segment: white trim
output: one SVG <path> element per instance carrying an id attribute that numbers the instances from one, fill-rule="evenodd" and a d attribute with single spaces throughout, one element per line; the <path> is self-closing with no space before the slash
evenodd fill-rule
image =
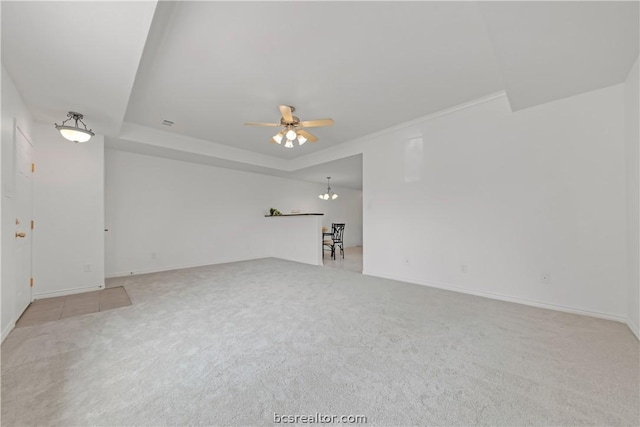
<path id="1" fill-rule="evenodd" d="M 70 295 L 75 294 L 88 292 L 100 290 L 104 289 L 104 284 L 98 286 L 83 287 L 66 289 L 55 291 L 38 293 L 33 295 L 33 300 L 44 298 L 49 298 L 53 297 Z"/>
<path id="2" fill-rule="evenodd" d="M 342 152 L 335 158 L 342 158 L 359 154 L 364 154 L 364 145 L 357 146 L 377 137 L 413 126 L 447 115 L 488 102 L 501 98 L 506 98 L 506 91 L 500 91 L 463 103 L 423 116 L 352 139 L 300 157 L 294 158 L 289 160 L 287 171 L 292 172 L 318 164 L 326 162 L 325 156 L 337 151 L 338 152 L 348 149 L 353 145 L 357 148 L 345 156 Z M 316 160 L 315 157 L 321 157 Z"/>
<path id="3" fill-rule="evenodd" d="M 581 315 L 615 321 L 629 325 L 626 318 L 605 313 L 543 302 L 513 297 L 505 295 L 481 291 L 474 290 L 444 283 L 428 281 L 422 281 L 414 279 L 399 277 L 393 277 L 378 273 L 367 271 L 366 275 L 415 284 L 467 294 L 498 300 L 557 311 Z"/>
<path id="4" fill-rule="evenodd" d="M 259 167 L 275 169 L 280 171 L 287 170 L 288 159 L 282 158 L 245 149 L 234 147 L 233 145 L 223 144 L 210 140 L 200 139 L 124 121 L 122 125 L 118 138 L 122 140 L 128 140 L 158 148 L 162 148 L 200 155 Z"/>
<path id="5" fill-rule="evenodd" d="M 506 91 L 500 91 L 463 103 L 423 116 L 389 127 L 383 129 L 345 142 L 342 144 L 348 144 L 352 142 L 357 142 L 367 140 L 406 128 L 432 120 L 436 118 L 454 113 L 458 111 L 491 101 L 499 98 L 506 97 Z M 328 148 L 329 148 L 341 145 L 339 144 Z M 312 153 L 308 155 L 311 156 L 316 153 Z"/>
<path id="6" fill-rule="evenodd" d="M 626 322 L 626 323 L 628 327 L 638 340 L 640 341 L 640 331 L 636 325 L 635 326 L 629 318 Z"/>
<path id="7" fill-rule="evenodd" d="M 4 341 L 9 334 L 14 328 L 16 323 L 15 322 L 11 322 L 2 332 L 0 339 L 0 344 Z"/>
<path id="8" fill-rule="evenodd" d="M 249 150 L 236 148 L 229 145 L 176 134 L 170 132 L 128 122 L 123 122 L 118 138 L 121 140 L 132 141 L 141 145 L 157 149 L 172 150 L 188 154 L 194 154 L 205 158 L 216 159 L 288 173 L 327 161 L 324 157 L 341 150 L 350 149 L 355 146 L 355 153 L 346 155 L 341 154 L 336 158 L 343 158 L 347 156 L 362 153 L 364 149 L 357 144 L 366 142 L 373 138 L 383 135 L 481 104 L 500 98 L 506 97 L 506 92 L 503 90 L 438 111 L 340 143 L 297 158 L 286 159 Z M 150 152 L 134 151 L 139 154 L 162 157 Z M 168 158 L 194 163 L 192 160 L 168 156 Z M 230 166 L 218 166 L 232 169 L 243 170 Z M 116 146 L 106 148 L 123 151 Z M 281 176 L 277 172 L 266 175 Z"/>
<path id="9" fill-rule="evenodd" d="M 227 259 L 201 264 L 178 265 L 172 266 L 146 269 L 129 272 L 112 273 L 105 276 L 107 278 L 115 278 L 139 275 L 177 270 L 200 267 L 203 267 L 213 265 L 229 263 L 247 261 L 266 258 L 267 257 L 259 257 L 255 258 Z"/>

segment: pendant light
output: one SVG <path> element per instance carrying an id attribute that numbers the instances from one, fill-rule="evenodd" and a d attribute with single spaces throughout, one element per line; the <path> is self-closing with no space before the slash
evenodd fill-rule
<path id="1" fill-rule="evenodd" d="M 83 143 L 89 141 L 94 134 L 91 129 L 87 129 L 86 125 L 83 121 L 83 114 L 70 111 L 67 115 L 67 119 L 63 121 L 61 125 L 55 124 L 56 127 L 64 138 L 70 141 L 78 143 Z M 65 125 L 69 120 L 73 120 L 75 122 L 74 126 Z M 82 124 L 84 128 L 79 127 L 78 122 Z"/>
<path id="2" fill-rule="evenodd" d="M 327 192 L 323 194 L 320 194 L 318 197 L 323 200 L 334 200 L 338 198 L 338 194 L 331 191 L 330 182 L 331 177 L 327 177 L 328 183 Z"/>

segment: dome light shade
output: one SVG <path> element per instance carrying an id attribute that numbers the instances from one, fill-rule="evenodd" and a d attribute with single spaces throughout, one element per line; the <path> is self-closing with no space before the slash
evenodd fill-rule
<path id="1" fill-rule="evenodd" d="M 286 133 L 286 137 L 287 139 L 292 141 L 295 139 L 297 135 L 295 131 L 291 129 L 289 129 Z"/>
<path id="2" fill-rule="evenodd" d="M 89 133 L 85 131 L 76 129 L 71 127 L 64 126 L 60 126 L 58 129 L 63 137 L 68 140 L 74 142 L 79 143 L 83 143 L 88 141 L 92 137 L 92 133 Z"/>
<path id="3" fill-rule="evenodd" d="M 292 142 L 291 140 L 287 140 L 284 146 L 287 148 L 292 148 L 294 147 Z"/>
<path id="4" fill-rule="evenodd" d="M 325 200 L 330 200 L 328 199 L 335 200 L 338 196 L 339 195 L 331 191 L 330 182 L 330 177 L 327 177 L 328 183 L 327 192 L 319 195 L 319 198 Z"/>
<path id="5" fill-rule="evenodd" d="M 83 121 L 83 114 L 75 112 L 68 112 L 67 119 L 63 121 L 61 125 L 55 124 L 56 127 L 64 138 L 70 141 L 78 143 L 83 143 L 89 141 L 94 134 L 91 129 L 87 129 L 86 125 Z M 64 125 L 70 120 L 76 121 L 74 126 Z M 82 124 L 84 128 L 79 127 L 78 122 Z"/>
<path id="6" fill-rule="evenodd" d="M 306 141 L 307 143 L 307 138 L 303 137 L 305 136 L 299 135 L 298 136 L 299 145 L 303 145 Z"/>

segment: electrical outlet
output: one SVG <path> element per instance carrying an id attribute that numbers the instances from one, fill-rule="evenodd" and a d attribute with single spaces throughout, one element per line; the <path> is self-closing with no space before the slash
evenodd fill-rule
<path id="1" fill-rule="evenodd" d="M 151 259 L 156 259 L 157 257 L 157 256 L 156 252 L 152 252 L 151 255 Z"/>
<path id="2" fill-rule="evenodd" d="M 542 273 L 541 276 L 541 283 L 546 284 L 550 284 L 551 282 L 551 277 L 550 273 Z"/>
<path id="3" fill-rule="evenodd" d="M 461 272 L 466 273 L 468 272 L 468 266 L 466 264 L 462 264 L 461 267 Z"/>
<path id="4" fill-rule="evenodd" d="M 405 259 L 404 257 L 404 261 L 405 265 L 410 265 L 410 260 L 407 256 Z"/>
<path id="5" fill-rule="evenodd" d="M 92 265 L 90 264 L 85 264 L 83 270 L 85 272 L 91 272 L 92 270 Z"/>

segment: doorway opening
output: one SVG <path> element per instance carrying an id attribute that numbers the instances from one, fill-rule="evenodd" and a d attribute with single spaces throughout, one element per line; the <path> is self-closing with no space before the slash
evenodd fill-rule
<path id="1" fill-rule="evenodd" d="M 323 213 L 323 243 L 332 240 L 333 224 L 344 224 L 344 230 L 342 236 L 342 244 L 335 247 L 335 258 L 332 254 L 331 245 L 323 244 L 323 267 L 348 270 L 362 273 L 363 269 L 363 154 L 355 155 L 316 165 L 293 172 L 292 177 L 303 180 L 318 183 L 317 195 L 327 193 L 327 177 L 331 177 L 330 182 L 331 190 L 339 195 L 336 199 L 324 200 L 316 197 L 317 212 Z"/>

